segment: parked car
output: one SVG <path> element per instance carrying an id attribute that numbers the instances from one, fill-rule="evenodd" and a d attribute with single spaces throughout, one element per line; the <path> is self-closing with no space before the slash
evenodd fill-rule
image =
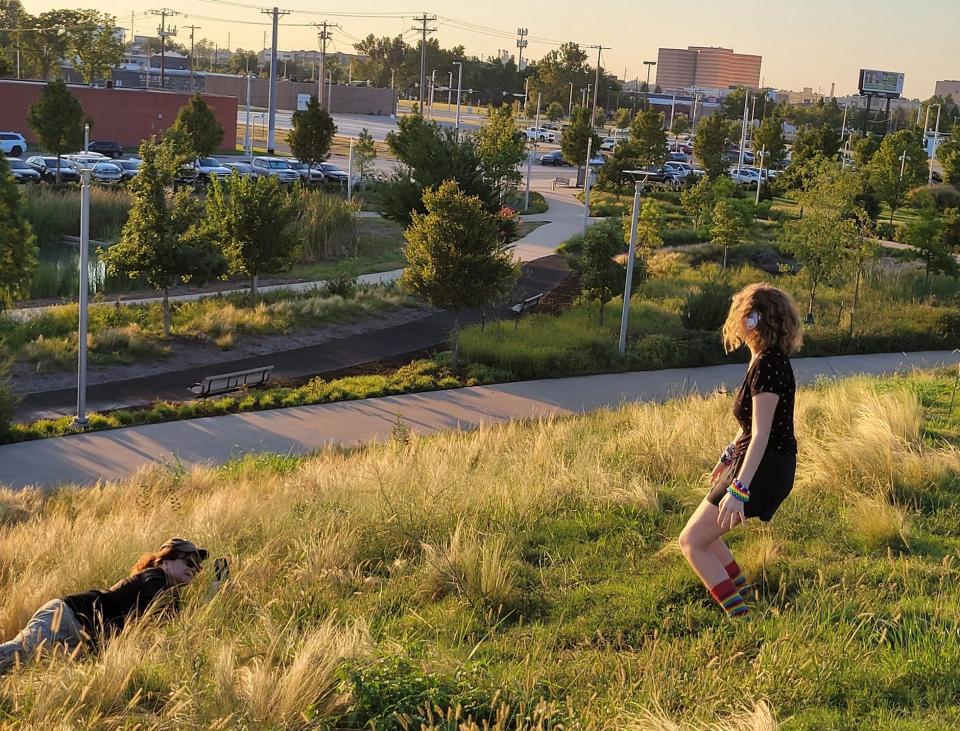
<path id="1" fill-rule="evenodd" d="M 554 150 L 541 156 L 539 161 L 541 165 L 552 166 L 571 166 L 571 164 L 564 158 L 561 150 Z"/>
<path id="2" fill-rule="evenodd" d="M 33 183 L 40 183 L 41 179 L 40 173 L 35 170 L 23 160 L 14 158 L 8 160 L 8 166 L 15 182 L 22 184 Z"/>
<path id="3" fill-rule="evenodd" d="M 607 137 L 602 140 L 600 147 L 600 151 L 612 151 L 617 144 L 618 144 L 618 140 L 612 137 Z"/>
<path id="4" fill-rule="evenodd" d="M 228 168 L 224 167 L 217 159 L 210 157 L 203 157 L 195 160 L 193 164 L 197 174 L 196 179 L 198 183 L 205 184 L 214 178 L 222 180 L 230 176 L 231 172 Z"/>
<path id="5" fill-rule="evenodd" d="M 56 157 L 44 156 L 31 156 L 24 161 L 40 174 L 42 180 L 48 182 L 56 182 L 58 166 L 58 160 Z M 79 181 L 80 176 L 78 171 L 69 160 L 62 159 L 59 161 L 60 181 L 68 183 Z"/>
<path id="6" fill-rule="evenodd" d="M 664 171 L 676 178 L 681 180 L 693 175 L 698 175 L 697 170 L 694 166 L 687 162 L 673 161 L 668 161 L 663 165 Z"/>
<path id="7" fill-rule="evenodd" d="M 96 162 L 91 169 L 91 180 L 94 182 L 107 185 L 120 184 L 123 180 L 123 174 L 122 170 L 117 164 L 110 162 Z"/>
<path id="8" fill-rule="evenodd" d="M 90 152 L 95 152 L 114 159 L 122 157 L 124 153 L 124 147 L 115 141 L 107 140 L 90 141 L 86 148 Z"/>
<path id="9" fill-rule="evenodd" d="M 542 127 L 530 127 L 522 131 L 528 141 L 535 141 L 552 143 L 556 142 L 556 135 L 554 132 Z"/>
<path id="10" fill-rule="evenodd" d="M 17 132 L 7 131 L 9 132 L 0 132 L 0 152 L 8 156 L 18 157 L 27 150 L 27 143 L 23 135 Z"/>
<path id="11" fill-rule="evenodd" d="M 729 176 L 733 181 L 742 185 L 752 186 L 758 184 L 761 180 L 759 172 L 755 169 L 745 167 L 738 170 L 734 167 L 728 171 Z"/>
<path id="12" fill-rule="evenodd" d="M 61 157 L 76 164 L 80 164 L 89 167 L 99 162 L 110 160 L 106 156 L 95 152 L 80 152 L 63 155 Z"/>
<path id="13" fill-rule="evenodd" d="M 325 177 L 319 166 L 308 166 L 307 164 L 296 159 L 291 158 L 286 160 L 289 166 L 293 169 L 297 171 L 300 176 L 303 183 L 316 185 L 324 182 Z"/>
<path id="14" fill-rule="evenodd" d="M 678 151 L 669 153 L 668 158 L 670 161 L 683 162 L 688 162 L 688 155 L 682 151 Z"/>
<path id="15" fill-rule="evenodd" d="M 233 173 L 236 172 L 242 177 L 253 177 L 254 173 L 250 164 L 246 162 L 225 162 L 221 164 Z"/>
<path id="16" fill-rule="evenodd" d="M 280 182 L 284 184 L 291 184 L 300 181 L 300 175 L 297 171 L 293 170 L 285 160 L 281 158 L 269 157 L 254 157 L 252 164 L 252 168 L 254 177 L 275 177 Z"/>
<path id="17" fill-rule="evenodd" d="M 139 174 L 141 162 L 142 161 L 126 159 L 128 160 L 117 160 L 112 163 L 121 168 L 122 176 L 124 181 L 128 181 L 131 180 Z"/>
<path id="18" fill-rule="evenodd" d="M 326 180 L 334 181 L 344 185 L 346 184 L 348 177 L 347 173 L 332 163 L 325 162 L 320 164 L 320 168 Z M 354 182 L 356 182 L 356 176 L 354 176 Z"/>

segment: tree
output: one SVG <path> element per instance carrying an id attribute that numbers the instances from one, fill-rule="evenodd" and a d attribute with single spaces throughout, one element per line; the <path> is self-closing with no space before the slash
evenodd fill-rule
<path id="1" fill-rule="evenodd" d="M 182 107 L 173 126 L 184 134 L 195 157 L 205 157 L 210 155 L 221 145 L 224 135 L 224 129 L 217 119 L 212 108 L 203 99 L 200 93 L 196 93 L 190 102 Z"/>
<path id="2" fill-rule="evenodd" d="M 601 107 L 597 107 L 593 114 L 593 123 L 594 127 L 604 127 L 606 123 L 606 115 L 605 110 Z"/>
<path id="3" fill-rule="evenodd" d="M 492 182 L 498 196 L 498 200 L 502 201 L 504 193 L 516 187 L 522 178 L 518 165 L 526 159 L 527 151 L 525 140 L 517 128 L 511 109 L 508 105 L 503 105 L 493 110 L 489 120 L 475 135 L 474 139 L 485 176 Z"/>
<path id="4" fill-rule="evenodd" d="M 956 259 L 956 245 L 946 239 L 945 234 L 947 229 L 934 202 L 928 201 L 919 211 L 915 219 L 908 223 L 904 236 L 904 241 L 915 248 L 917 258 L 925 262 L 925 277 L 928 281 L 931 273 L 943 273 L 955 277 L 960 275 L 960 268 Z M 950 209 L 952 217 L 956 215 L 955 209 Z"/>
<path id="5" fill-rule="evenodd" d="M 282 189 L 278 180 L 271 176 L 252 178 L 239 176 L 235 172 L 224 184 L 216 180 L 206 200 L 206 217 L 210 237 L 215 240 L 226 259 L 231 274 L 241 274 L 249 277 L 251 300 L 256 303 L 258 278 L 262 274 L 286 271 L 292 264 L 292 256 L 297 242 L 290 229 L 297 215 L 295 204 L 290 195 Z"/>
<path id="6" fill-rule="evenodd" d="M 377 156 L 374 138 L 367 128 L 363 128 L 354 147 L 353 158 L 353 162 L 361 182 L 369 170 L 372 169 L 372 162 Z"/>
<path id="7" fill-rule="evenodd" d="M 881 139 L 871 131 L 864 135 L 858 135 L 854 137 L 851 143 L 851 148 L 854 162 L 857 167 L 862 170 L 867 168 L 873 157 L 880 147 Z"/>
<path id="8" fill-rule="evenodd" d="M 124 44 L 116 32 L 116 17 L 93 10 L 75 10 L 73 19 L 65 31 L 67 39 L 67 53 L 74 58 L 74 65 L 88 84 L 106 78 L 112 68 L 116 67 L 124 58 Z"/>
<path id="9" fill-rule="evenodd" d="M 561 149 L 564 157 L 571 162 L 579 167 L 587 164 L 587 154 L 588 140 L 592 139 L 591 149 L 594 155 L 598 152 L 601 141 L 590 123 L 590 113 L 588 109 L 578 108 L 574 112 L 571 124 L 565 129 L 561 141 Z"/>
<path id="10" fill-rule="evenodd" d="M 793 148 L 792 157 L 792 163 L 803 163 L 807 161 L 821 158 L 834 159 L 839 153 L 841 142 L 839 132 L 827 123 L 807 128 L 798 132 Z"/>
<path id="11" fill-rule="evenodd" d="M 744 113 L 744 108 L 747 97 L 747 92 L 743 87 L 739 87 L 725 96 L 721 103 L 719 112 L 725 119 L 738 121 L 742 120 Z"/>
<path id="12" fill-rule="evenodd" d="M 786 247 L 801 264 L 809 287 L 808 322 L 813 322 L 813 311 L 817 289 L 820 283 L 838 276 L 843 270 L 852 253 L 859 249 L 862 241 L 857 221 L 868 220 L 868 216 L 857 208 L 856 198 L 863 186 L 855 173 L 841 170 L 839 165 L 832 161 L 821 161 L 812 174 L 806 188 L 796 195 L 804 211 L 803 218 L 785 223 Z"/>
<path id="13" fill-rule="evenodd" d="M 640 165 L 646 167 L 658 167 L 667 159 L 667 144 L 666 133 L 663 127 L 663 114 L 653 110 L 647 110 L 637 113 L 630 127 L 630 135 L 631 143 L 634 147 L 636 157 Z"/>
<path id="14" fill-rule="evenodd" d="M 630 125 L 631 119 L 631 113 L 629 109 L 623 108 L 619 108 L 614 117 L 614 124 L 617 129 L 625 129 Z"/>
<path id="15" fill-rule="evenodd" d="M 960 186 L 960 131 L 956 131 L 949 139 L 945 140 L 938 145 L 936 155 L 943 167 L 945 181 L 956 186 Z"/>
<path id="16" fill-rule="evenodd" d="M 302 162 L 312 167 L 317 165 L 327 159 L 337 127 L 329 113 L 321 108 L 316 95 L 311 95 L 305 110 L 296 110 L 292 116 L 292 127 L 288 135 L 288 140 L 292 153 Z"/>
<path id="17" fill-rule="evenodd" d="M 889 134 L 884 137 L 877 151 L 873 156 L 867 168 L 867 174 L 880 199 L 895 207 L 904 192 L 924 183 L 927 178 L 928 157 L 918 132 L 911 130 L 903 130 Z M 903 163 L 903 174 L 901 178 L 901 157 L 905 153 L 907 158 Z"/>
<path id="18" fill-rule="evenodd" d="M 663 245 L 662 233 L 663 219 L 662 209 L 653 198 L 646 198 L 643 203 L 638 218 L 637 238 L 636 242 L 637 256 L 646 261 L 653 250 Z M 631 221 L 629 217 L 623 216 L 622 221 L 625 243 L 629 244 Z"/>
<path id="19" fill-rule="evenodd" d="M 712 205 L 711 180 L 703 175 L 696 183 L 681 192 L 681 203 L 686 213 L 690 217 L 694 227 L 699 228 L 707 222 Z"/>
<path id="20" fill-rule="evenodd" d="M 559 102 L 553 101 L 546 107 L 546 117 L 552 122 L 556 122 L 564 117 L 564 108 Z"/>
<path id="21" fill-rule="evenodd" d="M 743 224 L 740 215 L 726 199 L 716 201 L 712 211 L 712 222 L 710 233 L 712 243 L 723 247 L 723 267 L 725 270 L 727 259 L 727 252 L 729 247 L 739 244 L 743 235 Z"/>
<path id="22" fill-rule="evenodd" d="M 766 149 L 766 156 L 763 162 L 768 169 L 778 167 L 782 164 L 786 151 L 783 133 L 783 118 L 775 111 L 764 119 L 754 133 L 752 139 L 752 146 L 755 154 L 759 154 L 762 150 Z"/>
<path id="23" fill-rule="evenodd" d="M 624 171 L 638 169 L 638 163 L 635 146 L 629 140 L 623 140 L 618 143 L 598 171 L 598 187 L 605 190 L 615 190 L 618 195 L 622 193 L 624 185 L 629 180 Z"/>
<path id="24" fill-rule="evenodd" d="M 454 180 L 448 180 L 436 189 L 429 189 L 422 194 L 426 213 L 413 212 L 411 223 L 405 233 L 405 254 L 408 264 L 400 280 L 405 288 L 427 300 L 433 306 L 454 311 L 454 319 L 451 337 L 454 369 L 459 366 L 459 314 L 464 308 L 485 306 L 503 296 L 510 290 L 519 272 L 507 244 L 501 242 L 494 217 L 488 213 L 481 199 L 464 194 Z"/>
<path id="25" fill-rule="evenodd" d="M 725 156 L 727 143 L 727 127 L 721 114 L 713 114 L 700 124 L 694 140 L 694 153 L 703 166 L 708 177 L 715 178 L 726 175 L 727 167 Z"/>
<path id="26" fill-rule="evenodd" d="M 169 288 L 180 282 L 200 283 L 223 275 L 226 271 L 226 261 L 205 232 L 215 223 L 200 225 L 201 207 L 187 189 L 172 194 L 168 191 L 180 167 L 190 159 L 192 152 L 182 133 L 171 129 L 161 143 L 151 139 L 141 145 L 139 155 L 142 160 L 138 175 L 129 183 L 132 205 L 119 242 L 103 254 L 109 273 L 145 278 L 150 285 L 162 293 L 163 334 L 169 337 L 171 324 Z"/>
<path id="27" fill-rule="evenodd" d="M 57 62 L 67 54 L 69 40 L 63 28 L 74 20 L 71 10 L 53 10 L 42 13 L 38 16 L 23 15 L 20 27 L 30 32 L 20 32 L 22 62 L 34 76 L 46 80 L 51 79 Z"/>
<path id="28" fill-rule="evenodd" d="M 23 292 L 29 281 L 37 262 L 37 249 L 31 225 L 24 215 L 22 198 L 4 157 L 0 154 L 0 312 Z"/>
<path id="29" fill-rule="evenodd" d="M 81 149 L 84 141 L 84 125 L 87 119 L 80 103 L 70 92 L 64 82 L 60 79 L 46 84 L 37 100 L 30 106 L 28 114 L 28 122 L 36 134 L 40 145 L 58 158 L 57 180 L 59 184 L 60 172 L 60 159 L 63 154 Z"/>
<path id="30" fill-rule="evenodd" d="M 571 259 L 571 267 L 578 276 L 581 294 L 587 301 L 599 301 L 599 324 L 603 326 L 603 321 L 605 305 L 624 290 L 625 282 L 625 268 L 616 259 L 624 250 L 623 237 L 619 223 L 614 219 L 610 218 L 591 226 L 584 237 L 580 253 Z"/>
<path id="31" fill-rule="evenodd" d="M 678 112 L 674 117 L 671 127 L 671 131 L 675 137 L 689 132 L 691 128 L 690 118 L 686 115 Z"/>
<path id="32" fill-rule="evenodd" d="M 389 180 L 379 186 L 378 193 L 384 216 L 405 223 L 410 223 L 412 211 L 426 212 L 423 196 L 426 189 L 438 187 L 447 180 L 455 180 L 463 194 L 476 196 L 484 202 L 488 212 L 492 213 L 500 209 L 500 197 L 491 180 L 486 177 L 475 139 L 468 135 L 459 135 L 453 128 L 441 128 L 436 123 L 428 122 L 419 114 L 412 114 L 401 119 L 398 124 L 398 131 L 387 134 L 387 143 L 401 164 Z"/>

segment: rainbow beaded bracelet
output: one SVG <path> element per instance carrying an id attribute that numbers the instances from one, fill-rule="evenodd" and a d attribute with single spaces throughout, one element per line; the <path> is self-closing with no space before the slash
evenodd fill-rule
<path id="1" fill-rule="evenodd" d="M 750 499 L 749 489 L 745 488 L 739 479 L 735 478 L 731 484 L 727 488 L 727 493 L 744 503 L 748 502 Z"/>

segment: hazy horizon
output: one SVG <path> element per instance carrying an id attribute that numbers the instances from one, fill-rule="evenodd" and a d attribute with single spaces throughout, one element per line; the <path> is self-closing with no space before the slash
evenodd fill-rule
<path id="1" fill-rule="evenodd" d="M 656 60 L 659 47 L 720 46 L 763 57 L 761 73 L 764 85 L 776 88 L 798 90 L 808 86 L 827 95 L 833 82 L 838 96 L 855 93 L 859 68 L 874 68 L 905 73 L 904 96 L 929 98 L 937 80 L 960 78 L 960 51 L 955 32 L 960 26 L 960 4 L 920 0 L 905 7 L 890 0 L 849 0 L 845 3 L 811 0 L 801 5 L 755 0 L 671 0 L 644 12 L 624 0 L 611 0 L 602 12 L 590 4 L 557 3 L 544 13 L 501 0 L 489 0 L 481 7 L 439 0 L 421 9 L 392 7 L 381 0 L 354 0 L 349 12 L 313 10 L 302 0 L 291 0 L 279 7 L 292 12 L 281 19 L 278 45 L 281 50 L 317 49 L 317 31 L 310 24 L 327 20 L 343 27 L 333 31 L 332 51 L 353 52 L 353 43 L 369 34 L 395 36 L 403 31 L 406 41 L 416 44 L 413 17 L 424 12 L 438 16 L 433 34 L 443 48 L 463 44 L 468 54 L 485 58 L 504 48 L 516 54 L 516 29 L 525 26 L 529 33 L 525 57 L 537 60 L 564 41 L 612 47 L 604 51 L 603 66 L 620 78 L 644 78 L 643 60 Z M 165 7 L 184 13 L 170 22 L 182 28 L 176 40 L 188 43 L 187 25 L 197 25 L 196 39 L 208 38 L 222 46 L 259 50 L 265 37 L 270 42 L 270 21 L 251 0 L 165 0 Z M 132 8 L 119 0 L 101 0 L 95 8 L 116 15 L 118 25 L 130 29 Z M 155 35 L 159 18 L 148 15 L 145 8 L 133 11 L 133 28 L 137 35 Z M 24 1 L 25 10 L 34 14 L 69 5 L 53 0 Z M 596 50 L 590 50 L 590 65 L 596 64 Z"/>

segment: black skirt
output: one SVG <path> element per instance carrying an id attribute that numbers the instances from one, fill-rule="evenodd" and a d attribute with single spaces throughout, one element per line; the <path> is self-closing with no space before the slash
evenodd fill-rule
<path id="1" fill-rule="evenodd" d="M 769 522 L 780 505 L 792 490 L 796 472 L 796 456 L 768 450 L 763 456 L 754 477 L 749 486 L 750 499 L 745 505 L 744 515 L 748 518 L 756 517 L 765 522 Z M 718 506 L 733 478 L 739 471 L 744 456 L 739 456 L 729 468 L 722 473 L 711 487 L 707 496 L 708 502 Z"/>

